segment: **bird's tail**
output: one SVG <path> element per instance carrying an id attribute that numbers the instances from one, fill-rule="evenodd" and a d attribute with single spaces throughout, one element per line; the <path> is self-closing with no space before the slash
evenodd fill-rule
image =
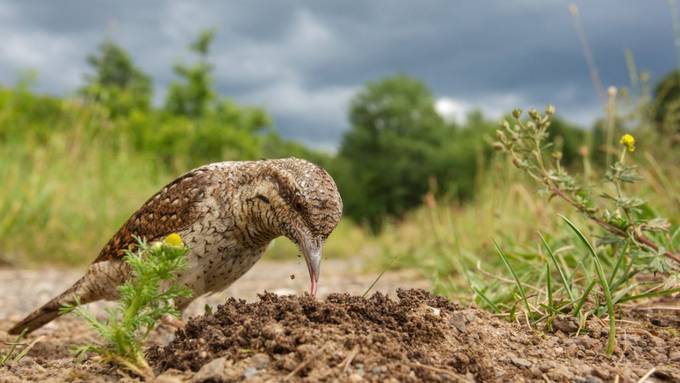
<path id="1" fill-rule="evenodd" d="M 28 334 L 50 322 L 61 315 L 60 309 L 66 305 L 72 305 L 77 303 L 84 304 L 91 302 L 90 294 L 80 295 L 79 297 L 78 291 L 83 280 L 81 279 L 68 289 L 42 306 L 38 309 L 34 311 L 25 318 L 13 326 L 8 332 L 14 335 L 20 334 L 25 330 L 27 335 Z"/>

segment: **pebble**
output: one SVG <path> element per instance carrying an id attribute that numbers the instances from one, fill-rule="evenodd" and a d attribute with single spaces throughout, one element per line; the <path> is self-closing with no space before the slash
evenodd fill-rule
<path id="1" fill-rule="evenodd" d="M 466 321 L 464 315 L 464 314 L 458 312 L 453 314 L 449 321 L 459 332 L 464 333 L 466 332 Z"/>
<path id="2" fill-rule="evenodd" d="M 580 380 L 576 380 L 579 382 L 588 383 L 602 383 L 602 381 L 600 378 L 593 376 L 589 376 L 584 379 Z"/>
<path id="3" fill-rule="evenodd" d="M 552 361 L 543 361 L 538 366 L 541 371 L 545 373 L 546 372 L 550 371 L 552 369 L 556 366 L 556 363 Z"/>
<path id="4" fill-rule="evenodd" d="M 680 361 L 680 350 L 674 350 L 669 353 L 668 357 L 670 361 L 674 361 L 675 362 Z"/>
<path id="5" fill-rule="evenodd" d="M 155 383 L 182 383 L 183 381 L 182 379 L 177 376 L 173 374 L 168 374 L 164 373 L 164 374 L 158 376 L 152 381 Z"/>
<path id="6" fill-rule="evenodd" d="M 512 356 L 511 361 L 515 366 L 524 368 L 528 368 L 532 366 L 532 363 L 526 359 L 517 357 L 513 357 Z"/>
<path id="7" fill-rule="evenodd" d="M 201 367 L 201 368 L 195 375 L 192 380 L 192 383 L 199 383 L 211 381 L 227 381 L 226 369 L 228 365 L 225 357 L 221 357 L 213 360 Z"/>
<path id="8" fill-rule="evenodd" d="M 263 369 L 267 368 L 271 360 L 270 356 L 266 354 L 262 353 L 257 353 L 250 358 L 253 367 L 254 367 L 258 369 Z"/>
<path id="9" fill-rule="evenodd" d="M 244 370 L 243 375 L 243 377 L 246 379 L 250 379 L 254 377 L 258 372 L 256 368 L 254 367 L 248 367 Z"/>
<path id="10" fill-rule="evenodd" d="M 387 371 L 387 367 L 385 366 L 378 366 L 371 369 L 372 373 L 378 375 Z"/>
<path id="11" fill-rule="evenodd" d="M 578 329 L 578 325 L 574 318 L 560 315 L 560 316 L 555 317 L 552 324 L 554 328 L 563 332 L 567 334 L 575 333 Z"/>

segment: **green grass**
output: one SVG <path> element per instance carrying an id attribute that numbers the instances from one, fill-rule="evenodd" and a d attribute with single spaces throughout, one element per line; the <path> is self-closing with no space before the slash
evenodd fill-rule
<path id="1" fill-rule="evenodd" d="M 639 300 L 673 294 L 679 290 L 672 282 L 678 274 L 678 265 L 662 252 L 678 252 L 679 242 L 680 205 L 675 196 L 680 195 L 680 186 L 667 181 L 680 178 L 680 169 L 671 165 L 679 159 L 673 152 L 651 136 L 640 135 L 637 152 L 627 154 L 625 166 L 633 167 L 644 179 L 636 183 L 619 183 L 614 172 L 599 182 L 595 177 L 604 172 L 584 160 L 584 172 L 587 169 L 590 174 L 585 187 L 592 191 L 593 205 L 598 211 L 581 211 L 573 202 L 554 196 L 552 198 L 540 190 L 541 177 L 531 178 L 512 165 L 512 160 L 497 156 L 487 173 L 480 174 L 475 201 L 459 207 L 455 202 L 431 202 L 389 229 L 379 237 L 385 255 L 377 267 L 388 268 L 396 256 L 399 260 L 395 267 L 418 268 L 424 276 L 432 280 L 437 293 L 475 304 L 514 320 L 519 314 L 535 327 L 549 328 L 556 315 L 573 315 L 583 327 L 588 316 L 608 317 L 610 327 L 607 352 L 612 353 L 615 348 L 616 325 L 614 324 L 620 308 L 637 303 Z M 659 252 L 639 241 L 641 232 L 659 245 Z M 626 228 L 621 234 L 598 221 L 611 222 Z M 668 226 L 656 227 L 660 216 L 667 218 Z M 638 208 L 631 208 L 630 201 L 648 201 Z M 620 197 L 601 198 L 602 193 L 615 193 Z M 579 168 L 569 169 L 581 179 Z M 617 220 L 604 221 L 608 213 Z"/>
<path id="2" fill-rule="evenodd" d="M 42 263 L 59 264 L 81 264 L 95 258 L 101 248 L 127 218 L 150 196 L 173 177 L 154 165 L 153 159 L 125 151 L 108 149 L 106 142 L 91 141 L 86 144 L 78 141 L 77 132 L 54 135 L 46 145 L 0 145 L 0 177 L 3 181 L 3 186 L 0 190 L 0 256 L 10 262 L 21 265 Z"/>

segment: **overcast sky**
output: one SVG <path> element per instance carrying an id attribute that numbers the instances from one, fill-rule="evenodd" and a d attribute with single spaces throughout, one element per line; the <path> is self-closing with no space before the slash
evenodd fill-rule
<path id="1" fill-rule="evenodd" d="M 240 102 L 263 106 L 272 116 L 282 135 L 320 147 L 334 147 L 347 127 L 347 102 L 365 81 L 401 72 L 423 79 L 437 96 L 439 109 L 458 119 L 475 106 L 493 118 L 515 107 L 542 106 L 551 101 L 565 117 L 585 125 L 597 117 L 601 109 L 566 1 L 536 0 L 437 1 L 194 1 L 98 1 L 90 0 L 54 1 L 0 0 L 0 84 L 14 84 L 22 72 L 29 68 L 38 72 L 36 90 L 53 94 L 68 94 L 81 85 L 87 68 L 85 58 L 108 34 L 129 50 L 137 65 L 153 77 L 158 101 L 173 78 L 172 63 L 191 59 L 185 48 L 201 29 L 214 26 L 218 32 L 212 55 L 219 92 Z M 604 0 L 576 2 L 604 86 L 629 84 L 623 50 L 631 48 L 639 66 L 657 79 L 677 65 L 669 0 Z"/>

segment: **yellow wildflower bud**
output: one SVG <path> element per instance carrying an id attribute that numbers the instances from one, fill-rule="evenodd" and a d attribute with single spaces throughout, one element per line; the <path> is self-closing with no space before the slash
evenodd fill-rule
<path id="1" fill-rule="evenodd" d="M 620 144 L 626 147 L 629 152 L 633 152 L 635 149 L 635 137 L 630 134 L 625 134 L 621 137 L 620 142 Z"/>
<path id="2" fill-rule="evenodd" d="M 170 234 L 164 238 L 163 243 L 167 245 L 179 247 L 184 245 L 183 241 L 180 235 L 176 233 L 172 233 Z"/>

